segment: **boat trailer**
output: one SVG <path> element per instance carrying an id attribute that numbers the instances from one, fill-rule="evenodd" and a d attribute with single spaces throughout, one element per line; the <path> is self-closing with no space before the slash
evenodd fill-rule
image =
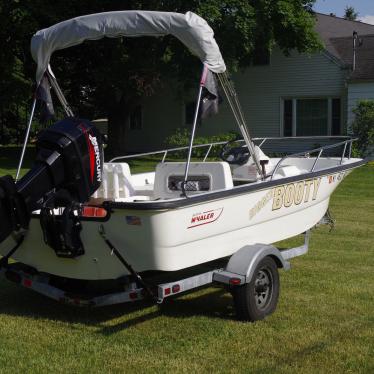
<path id="1" fill-rule="evenodd" d="M 271 293 L 272 302 L 276 304 L 271 312 L 275 309 L 279 290 L 279 284 L 275 284 L 275 279 L 265 273 L 262 264 L 271 261 L 277 268 L 290 269 L 289 259 L 302 255 L 308 252 L 310 233 L 309 229 L 304 235 L 304 242 L 301 246 L 281 250 L 271 245 L 265 244 L 257 244 L 244 246 L 229 258 L 226 266 L 165 283 L 149 284 L 142 280 L 141 276 L 133 271 L 137 277 L 133 274 L 123 277 L 123 290 L 96 295 L 85 295 L 67 291 L 60 287 L 55 285 L 50 274 L 41 273 L 32 268 L 16 263 L 9 264 L 5 261 L 0 269 L 0 277 L 46 296 L 61 303 L 83 307 L 98 307 L 137 301 L 145 299 L 151 299 L 158 304 L 162 304 L 165 299 L 176 296 L 182 293 L 215 283 L 225 286 L 233 295 L 236 306 L 242 302 L 236 294 L 236 290 L 240 290 L 243 286 L 255 284 L 254 300 L 256 303 L 269 302 L 269 290 L 277 289 L 276 294 Z M 261 319 L 271 313 L 267 312 L 264 315 L 260 314 L 259 318 L 250 315 L 240 319 L 253 320 Z M 115 248 L 111 247 L 112 255 L 116 255 Z M 319 224 L 327 224 L 326 220 L 322 219 Z"/>

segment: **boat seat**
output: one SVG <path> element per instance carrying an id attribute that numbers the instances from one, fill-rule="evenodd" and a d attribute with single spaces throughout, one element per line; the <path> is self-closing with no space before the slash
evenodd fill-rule
<path id="1" fill-rule="evenodd" d="M 234 188 L 230 166 L 227 162 L 190 162 L 188 182 L 185 188 L 188 195 L 198 194 L 211 191 Z M 186 166 L 185 162 L 164 162 L 157 165 L 155 174 L 154 189 L 154 198 L 176 198 L 181 196 L 182 190 L 182 185 Z"/>
<path id="2" fill-rule="evenodd" d="M 131 174 L 130 169 L 128 164 L 123 162 L 124 163 L 105 163 L 103 169 L 102 179 L 102 183 L 98 190 L 93 194 L 93 197 L 96 198 L 108 199 L 118 201 L 122 201 L 145 200 L 144 196 L 136 196 L 135 188 L 133 183 Z"/>
<path id="3" fill-rule="evenodd" d="M 305 172 L 305 171 L 298 168 L 297 166 L 293 165 L 284 165 L 280 166 L 275 175 L 275 176 L 286 177 L 296 176 L 301 174 Z"/>

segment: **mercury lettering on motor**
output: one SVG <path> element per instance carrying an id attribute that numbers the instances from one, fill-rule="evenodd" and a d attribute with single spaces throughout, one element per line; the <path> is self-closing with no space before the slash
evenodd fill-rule
<path id="1" fill-rule="evenodd" d="M 95 160 L 97 171 L 97 181 L 100 182 L 101 182 L 101 167 L 100 150 L 98 145 L 97 138 L 93 136 L 90 135 L 92 134 L 88 134 L 89 138 L 90 141 L 93 147 L 95 155 Z"/>

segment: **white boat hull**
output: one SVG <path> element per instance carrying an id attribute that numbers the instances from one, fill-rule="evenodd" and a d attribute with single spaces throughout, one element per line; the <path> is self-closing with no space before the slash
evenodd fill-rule
<path id="1" fill-rule="evenodd" d="M 142 210 L 114 209 L 108 222 L 82 222 L 83 228 L 81 236 L 85 249 L 85 254 L 74 259 L 58 258 L 54 251 L 44 243 L 38 218 L 32 219 L 30 229 L 22 245 L 12 258 L 33 267 L 39 271 L 70 278 L 92 280 L 115 279 L 128 273 L 116 257 L 112 255 L 99 233 L 99 226 L 103 224 L 107 236 L 130 264 L 139 272 L 150 270 L 173 271 L 232 255 L 243 246 L 256 243 L 270 244 L 300 234 L 317 224 L 327 210 L 330 196 L 341 181 L 350 171 L 346 171 L 324 175 L 289 183 L 280 180 L 278 184 L 272 187 L 186 206 L 174 209 L 156 210 Z M 9 239 L 1 244 L 0 252 L 3 256 L 15 243 L 13 239 Z"/>

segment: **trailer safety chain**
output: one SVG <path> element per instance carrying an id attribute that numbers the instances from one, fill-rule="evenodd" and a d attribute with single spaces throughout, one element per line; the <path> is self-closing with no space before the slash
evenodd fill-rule
<path id="1" fill-rule="evenodd" d="M 99 233 L 110 250 L 112 254 L 114 254 L 130 273 L 130 274 L 134 276 L 138 282 L 144 289 L 146 292 L 151 298 L 151 299 L 157 303 L 161 303 L 159 299 L 154 293 L 149 286 L 142 278 L 124 258 L 121 254 L 107 237 L 105 231 L 104 226 L 101 224 L 99 227 Z"/>
<path id="2" fill-rule="evenodd" d="M 4 256 L 0 259 L 0 269 L 3 268 L 7 268 L 9 259 L 18 249 L 21 245 L 24 239 L 24 234 L 21 234 L 15 246 Z"/>

